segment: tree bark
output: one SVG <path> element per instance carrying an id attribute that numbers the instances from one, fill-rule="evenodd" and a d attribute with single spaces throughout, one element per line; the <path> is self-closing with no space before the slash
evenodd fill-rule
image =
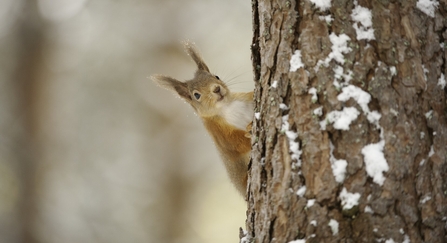
<path id="1" fill-rule="evenodd" d="M 435 1 L 434 8 L 420 6 L 416 1 L 367 1 L 333 0 L 329 7 L 306 1 L 280 0 L 276 1 L 252 0 L 254 35 L 252 49 L 255 84 L 255 107 L 256 117 L 253 123 L 252 160 L 249 171 L 248 206 L 246 226 L 247 232 L 241 235 L 242 241 L 265 242 L 447 242 L 447 125 L 446 88 L 442 81 L 447 75 L 446 67 L 447 51 L 444 45 L 447 35 L 447 1 Z M 368 24 L 369 11 L 372 24 Z"/>

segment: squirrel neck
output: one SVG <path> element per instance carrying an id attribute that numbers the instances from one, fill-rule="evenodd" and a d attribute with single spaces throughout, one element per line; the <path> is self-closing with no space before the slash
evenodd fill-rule
<path id="1" fill-rule="evenodd" d="M 202 118 L 204 125 L 213 139 L 218 149 L 222 156 L 227 157 L 227 159 L 235 160 L 240 158 L 241 156 L 245 156 L 251 149 L 251 145 L 250 138 L 245 137 L 246 131 L 238 128 L 230 124 L 220 115 L 215 116 Z"/>

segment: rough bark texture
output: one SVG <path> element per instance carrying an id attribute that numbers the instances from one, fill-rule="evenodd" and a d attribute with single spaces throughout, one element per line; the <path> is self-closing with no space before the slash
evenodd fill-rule
<path id="1" fill-rule="evenodd" d="M 253 64 L 255 72 L 255 110 L 261 116 L 253 122 L 253 147 L 248 190 L 247 232 L 254 242 L 287 242 L 303 238 L 308 242 L 384 242 L 391 239 L 395 242 L 447 242 L 447 144 L 446 89 L 437 84 L 442 74 L 446 75 L 447 48 L 442 47 L 447 37 L 447 1 L 441 0 L 433 18 L 418 9 L 415 1 L 369 1 L 333 0 L 330 8 L 323 12 L 309 1 L 253 0 Z M 379 127 L 371 123 L 357 102 L 352 99 L 342 103 L 337 97 L 341 91 L 334 86 L 334 68 L 338 65 L 343 67 L 343 73 L 353 78 L 348 82 L 372 95 L 368 108 L 380 113 Z M 362 147 L 381 141 L 381 131 L 385 142 L 383 152 L 389 167 L 383 185 L 374 182 L 366 172 Z M 351 15 L 356 4 L 371 10 L 375 40 L 358 40 Z M 325 130 L 320 130 L 320 123 L 328 113 L 345 107 L 355 107 L 360 113 L 350 125 L 350 130 L 340 130 L 329 124 Z M 328 58 L 332 44 L 329 38 L 330 33 L 349 35 L 351 51 L 344 54 L 344 64 L 332 60 L 327 67 L 323 65 L 316 71 L 317 62 Z M 333 157 L 347 160 L 346 176 L 343 182 L 336 182 L 331 165 L 331 142 L 334 146 Z M 359 205 L 343 210 L 339 194 L 344 188 L 351 193 L 360 193 Z M 290 60 L 295 50 L 301 50 L 304 67 L 294 72 L 290 71 Z M 300 142 L 302 164 L 291 158 L 290 141 Z M 289 130 L 298 133 L 294 141 L 284 133 L 284 115 L 288 115 Z M 332 219 L 339 223 L 338 233 L 333 232 L 328 224 Z M 318 99 L 313 101 L 308 91 L 313 87 L 317 90 Z M 323 106 L 323 116 L 314 115 L 313 110 Z M 308 189 L 301 198 L 296 192 L 304 186 Z M 330 15 L 334 20 L 330 23 L 318 17 Z M 286 104 L 289 109 L 280 109 L 280 103 Z M 315 199 L 314 205 L 309 204 L 310 199 Z M 271 87 L 276 80 L 277 87 Z"/>

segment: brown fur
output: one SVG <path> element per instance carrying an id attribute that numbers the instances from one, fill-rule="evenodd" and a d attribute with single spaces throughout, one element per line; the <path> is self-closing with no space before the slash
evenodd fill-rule
<path id="1" fill-rule="evenodd" d="M 213 139 L 223 161 L 229 176 L 231 180 L 241 194 L 245 195 L 247 183 L 247 171 L 251 148 L 250 139 L 247 135 L 247 131 L 238 128 L 229 121 L 226 120 L 226 115 L 231 114 L 247 114 L 252 116 L 252 110 L 245 110 L 253 106 L 253 92 L 243 93 L 231 93 L 225 83 L 221 81 L 218 77 L 210 73 L 209 69 L 192 43 L 185 43 L 186 52 L 192 57 L 198 68 L 193 79 L 185 82 L 179 81 L 173 78 L 161 75 L 152 76 L 152 79 L 160 86 L 174 92 L 191 105 L 202 120 L 205 127 Z M 233 105 L 235 101 L 246 105 L 241 106 Z M 231 115 L 230 119 L 239 119 Z M 244 122 L 246 120 L 236 120 Z M 249 127 L 249 122 L 245 125 Z M 200 98 L 195 97 L 199 94 Z"/>

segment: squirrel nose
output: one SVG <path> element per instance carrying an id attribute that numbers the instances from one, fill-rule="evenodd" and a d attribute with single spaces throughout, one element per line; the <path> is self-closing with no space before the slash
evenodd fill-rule
<path id="1" fill-rule="evenodd" d="M 220 91 L 220 86 L 218 86 L 212 91 L 215 93 L 219 93 Z"/>

